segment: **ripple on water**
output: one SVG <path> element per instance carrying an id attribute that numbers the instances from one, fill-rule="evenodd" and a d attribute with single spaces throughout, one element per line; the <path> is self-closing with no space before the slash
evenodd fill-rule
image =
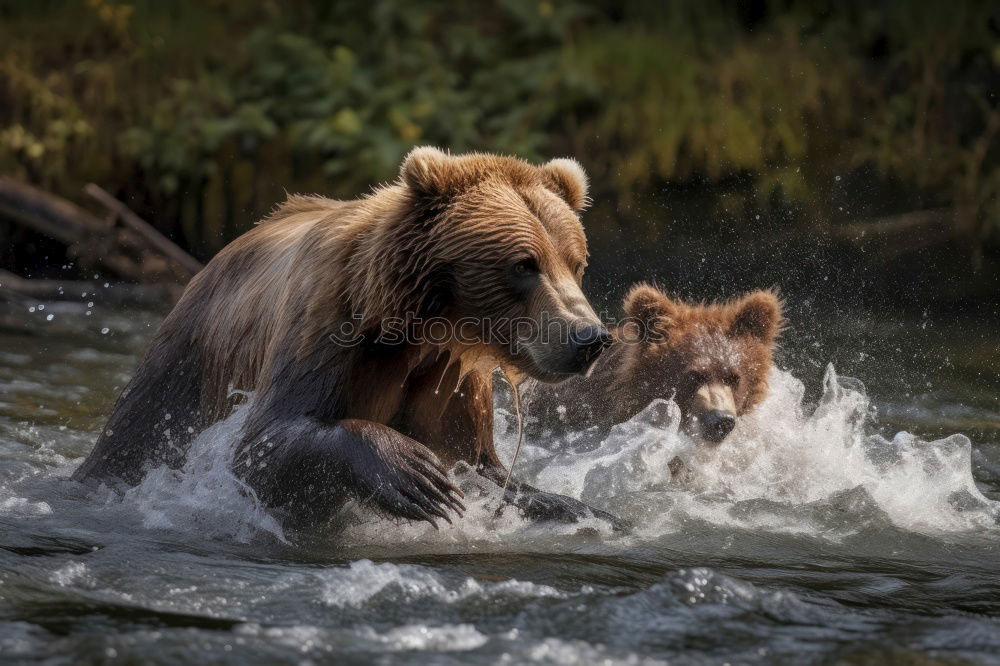
<path id="1" fill-rule="evenodd" d="M 563 664 L 872 663 L 962 658 L 990 664 L 1000 652 L 1000 564 L 997 557 L 997 505 L 986 491 L 995 457 L 959 434 L 929 442 L 909 434 L 878 435 L 871 401 L 860 384 L 827 371 L 820 400 L 807 404 L 803 384 L 788 372 L 774 371 L 769 398 L 716 450 L 701 449 L 680 432 L 676 405 L 662 400 L 604 438 L 587 431 L 556 441 L 527 442 L 516 474 L 527 482 L 611 508 L 637 525 L 631 536 L 614 535 L 601 521 L 566 526 L 533 526 L 509 510 L 495 518 L 500 492 L 465 466 L 454 470 L 470 508 L 463 522 L 436 530 L 427 525 L 384 520 L 352 505 L 329 531 L 308 535 L 286 533 L 227 468 L 244 411 L 200 434 L 182 470 L 157 469 L 124 496 L 84 488 L 66 479 L 92 444 L 105 404 L 87 403 L 126 380 L 154 322 L 130 316 L 87 317 L 82 328 L 68 310 L 46 324 L 48 355 L 13 348 L 0 353 L 0 653 L 16 662 L 311 663 L 538 663 Z M 509 457 L 515 437 L 503 409 L 496 413 L 500 453 Z M 677 455 L 690 473 L 672 479 L 667 463 Z M 25 405 L 42 405 L 27 418 Z"/>

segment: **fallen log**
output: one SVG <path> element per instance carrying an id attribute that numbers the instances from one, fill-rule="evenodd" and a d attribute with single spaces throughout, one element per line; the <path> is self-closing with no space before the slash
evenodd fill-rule
<path id="1" fill-rule="evenodd" d="M 43 234 L 69 245 L 84 241 L 91 236 L 96 236 L 106 233 L 109 228 L 108 224 L 67 200 L 8 177 L 0 176 L 0 214 L 11 220 L 34 229 Z"/>
<path id="2" fill-rule="evenodd" d="M 185 274 L 188 279 L 201 270 L 203 265 L 136 214 L 123 203 L 95 183 L 90 183 L 83 188 L 86 193 L 106 207 L 154 248 L 167 258 L 177 264 Z"/>
<path id="3" fill-rule="evenodd" d="M 98 218 L 70 201 L 8 177 L 0 177 L 0 217 L 33 230 L 67 245 L 67 255 L 86 269 L 102 269 L 114 275 L 129 281 L 141 281 L 146 277 L 140 259 L 127 249 L 128 244 L 112 238 L 114 231 L 113 223 Z"/>
<path id="4" fill-rule="evenodd" d="M 184 285 L 203 265 L 105 190 L 92 183 L 85 186 L 85 192 L 108 210 L 107 216 L 102 219 L 69 201 L 28 184 L 6 177 L 0 177 L 0 217 L 66 244 L 66 256 L 86 270 L 99 269 L 128 282 L 152 285 L 168 285 L 158 291 L 159 295 L 178 293 L 177 286 Z M 52 298 L 58 298 L 58 285 L 67 281 L 42 281 L 32 286 L 19 277 L 7 274 L 8 282 L 14 285 L 15 279 L 23 293 L 50 294 Z M 120 285 L 124 300 L 145 301 L 148 297 L 144 291 L 134 289 L 137 285 Z"/>

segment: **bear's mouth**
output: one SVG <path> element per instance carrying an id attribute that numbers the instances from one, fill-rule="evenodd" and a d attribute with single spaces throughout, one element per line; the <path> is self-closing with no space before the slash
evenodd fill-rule
<path id="1" fill-rule="evenodd" d="M 534 361 L 528 358 L 526 363 L 521 365 L 522 370 L 533 379 L 546 383 L 558 383 L 579 375 L 583 373 L 577 372 L 570 372 L 546 369 L 538 366 Z"/>
<path id="2" fill-rule="evenodd" d="M 557 383 L 576 376 L 588 376 L 593 372 L 599 352 L 582 358 L 579 354 L 567 354 L 557 355 L 549 353 L 534 353 L 529 346 L 524 353 L 518 355 L 524 371 L 536 380 L 548 383 Z"/>

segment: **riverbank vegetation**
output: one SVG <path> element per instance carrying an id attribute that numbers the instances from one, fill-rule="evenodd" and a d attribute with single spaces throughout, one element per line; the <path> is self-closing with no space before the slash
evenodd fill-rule
<path id="1" fill-rule="evenodd" d="M 579 157 L 592 177 L 596 207 L 588 227 L 595 255 L 626 242 L 666 248 L 680 237 L 724 255 L 726 243 L 791 244 L 820 237 L 850 248 L 874 264 L 926 265 L 928 247 L 959 278 L 958 292 L 982 295 L 981 282 L 993 278 L 1000 239 L 1000 12 L 990 2 L 953 2 L 616 2 L 501 0 L 490 2 L 245 2 L 226 0 L 180 3 L 143 0 L 0 2 L 0 171 L 77 201 L 86 182 L 100 183 L 202 261 L 252 224 L 289 190 L 350 197 L 394 176 L 402 155 L 415 143 L 508 152 L 534 159 L 567 154 Z M 30 243 L 8 228 L 4 261 L 17 270 L 41 260 L 24 250 Z"/>

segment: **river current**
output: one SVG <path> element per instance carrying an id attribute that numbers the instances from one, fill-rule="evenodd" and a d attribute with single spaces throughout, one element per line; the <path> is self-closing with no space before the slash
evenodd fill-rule
<path id="1" fill-rule="evenodd" d="M 788 332 L 767 400 L 717 449 L 699 447 L 679 432 L 676 406 L 660 400 L 604 437 L 587 431 L 525 443 L 514 475 L 544 489 L 574 496 L 627 518 L 636 528 L 628 535 L 613 534 L 600 520 L 571 526 L 530 524 L 511 509 L 494 518 L 500 492 L 464 467 L 453 470 L 470 510 L 453 526 L 398 523 L 350 507 L 336 524 L 316 534 L 287 533 L 227 470 L 241 411 L 199 435 L 184 470 L 157 469 L 124 496 L 85 488 L 68 479 L 92 446 L 115 397 L 131 375 L 159 318 L 81 303 L 7 304 L 0 318 L 0 660 L 4 663 L 214 663 L 753 664 L 1000 663 L 1000 412 L 996 330 L 980 329 L 972 338 L 919 322 L 853 325 L 831 322 L 820 339 Z M 509 459 L 516 435 L 508 402 L 497 405 L 497 448 Z M 667 463 L 677 455 L 689 473 L 673 480 Z"/>

